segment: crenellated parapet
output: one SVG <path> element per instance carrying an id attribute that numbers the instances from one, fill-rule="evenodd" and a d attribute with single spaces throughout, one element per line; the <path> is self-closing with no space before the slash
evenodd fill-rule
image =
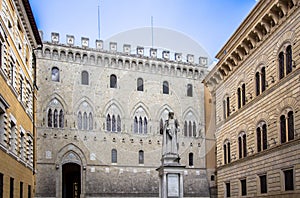
<path id="1" fill-rule="evenodd" d="M 158 55 L 158 49 L 152 48 L 149 49 L 149 56 L 145 56 L 145 48 L 140 46 L 136 47 L 136 53 L 132 54 L 131 44 L 124 44 L 122 53 L 118 51 L 117 44 L 116 42 L 110 42 L 108 50 L 104 49 L 104 42 L 101 40 L 95 40 L 95 48 L 90 48 L 89 38 L 83 37 L 81 39 L 81 46 L 75 46 L 75 37 L 72 35 L 67 35 L 65 44 L 59 42 L 61 36 L 57 33 L 51 33 L 51 42 L 44 42 L 43 50 L 37 56 L 63 61 L 72 62 L 80 64 L 87 64 L 106 67 L 110 67 L 128 70 L 134 70 L 144 72 L 160 73 L 166 75 L 170 75 L 186 77 L 194 79 L 203 79 L 207 72 L 208 62 L 208 57 L 199 57 L 199 62 L 195 64 L 194 55 L 190 54 L 187 54 L 186 61 L 183 61 L 182 53 L 175 53 L 174 60 L 170 56 L 170 51 L 166 50 L 162 50 L 161 59 Z"/>

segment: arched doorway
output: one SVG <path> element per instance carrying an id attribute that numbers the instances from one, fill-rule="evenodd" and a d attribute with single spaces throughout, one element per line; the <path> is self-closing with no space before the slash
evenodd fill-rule
<path id="1" fill-rule="evenodd" d="M 81 189 L 81 166 L 75 163 L 67 163 L 62 165 L 62 198 L 78 198 L 80 197 Z"/>

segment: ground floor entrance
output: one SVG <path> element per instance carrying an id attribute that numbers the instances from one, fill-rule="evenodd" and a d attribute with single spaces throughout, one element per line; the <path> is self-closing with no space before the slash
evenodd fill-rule
<path id="1" fill-rule="evenodd" d="M 62 198 L 78 198 L 80 197 L 81 189 L 81 166 L 77 164 L 73 163 L 67 163 L 62 166 Z"/>

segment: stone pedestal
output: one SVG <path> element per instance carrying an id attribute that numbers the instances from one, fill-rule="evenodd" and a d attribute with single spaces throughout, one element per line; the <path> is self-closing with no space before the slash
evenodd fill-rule
<path id="1" fill-rule="evenodd" d="M 167 164 L 160 166 L 157 170 L 159 173 L 160 182 L 159 183 L 159 197 L 162 198 L 183 198 L 183 172 L 185 168 L 185 166 L 183 166 L 178 163 L 177 164 L 173 163 L 175 164 Z"/>

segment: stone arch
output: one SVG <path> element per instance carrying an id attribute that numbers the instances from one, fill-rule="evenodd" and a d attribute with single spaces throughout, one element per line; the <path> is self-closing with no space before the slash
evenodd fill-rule
<path id="1" fill-rule="evenodd" d="M 156 115 L 157 120 L 160 121 L 161 118 L 163 118 L 163 122 L 164 121 L 168 119 L 168 113 L 170 112 L 174 112 L 173 108 L 171 107 L 167 104 L 163 105 L 163 106 L 159 108 L 159 110 Z M 176 115 L 174 116 L 178 118 L 178 115 L 174 114 Z"/>
<path id="2" fill-rule="evenodd" d="M 75 103 L 74 108 L 74 110 L 75 108 L 77 113 L 79 107 L 85 102 L 89 105 L 93 113 L 94 111 L 95 113 L 94 105 L 92 101 L 92 99 L 91 101 L 88 97 L 84 97 L 82 98 Z"/>
<path id="3" fill-rule="evenodd" d="M 247 75 L 244 74 L 246 73 L 241 73 L 243 74 L 238 75 L 238 77 L 236 81 L 235 88 L 234 90 L 236 91 L 241 84 L 241 83 L 245 83 L 246 86 L 247 82 Z"/>
<path id="4" fill-rule="evenodd" d="M 104 115 L 103 114 L 104 118 L 109 112 L 110 114 L 110 111 L 112 111 L 116 110 L 116 112 L 120 113 L 121 120 L 125 114 L 124 115 L 124 111 L 121 104 L 117 101 L 118 100 L 113 99 L 109 101 L 108 101 L 106 105 L 105 105 L 103 110 L 102 111 Z"/>
<path id="5" fill-rule="evenodd" d="M 69 111 L 68 107 L 69 108 L 66 102 L 59 94 L 55 93 L 53 94 L 46 99 L 43 103 L 42 107 L 42 111 L 45 112 L 47 110 L 48 106 L 52 100 L 57 99 L 61 104 L 63 109 L 67 112 L 69 112 Z"/>
<path id="6" fill-rule="evenodd" d="M 257 114 L 256 118 L 254 120 L 254 129 L 260 122 L 264 121 L 268 126 L 271 122 L 270 117 L 268 113 L 267 112 L 264 112 Z"/>
<path id="7" fill-rule="evenodd" d="M 288 108 L 291 108 L 294 112 L 299 111 L 299 106 L 298 102 L 295 98 L 291 97 L 286 97 L 288 98 L 284 98 L 278 105 L 276 110 L 278 118 L 282 112 L 284 110 Z"/>
<path id="8" fill-rule="evenodd" d="M 290 43 L 292 46 L 295 41 L 296 43 L 296 37 L 294 31 L 290 30 L 290 31 L 285 32 L 280 38 L 276 44 L 273 52 L 273 56 L 275 59 L 276 60 L 281 48 L 287 43 Z"/>
<path id="9" fill-rule="evenodd" d="M 238 137 L 242 131 L 245 132 L 246 136 L 247 134 L 249 129 L 247 125 L 244 123 L 241 124 L 236 128 L 235 133 L 235 137 Z"/>
<path id="10" fill-rule="evenodd" d="M 131 109 L 130 116 L 132 119 L 134 115 L 139 108 L 143 109 L 145 113 L 145 116 L 150 119 L 150 116 L 149 109 L 143 102 L 139 102 Z"/>

